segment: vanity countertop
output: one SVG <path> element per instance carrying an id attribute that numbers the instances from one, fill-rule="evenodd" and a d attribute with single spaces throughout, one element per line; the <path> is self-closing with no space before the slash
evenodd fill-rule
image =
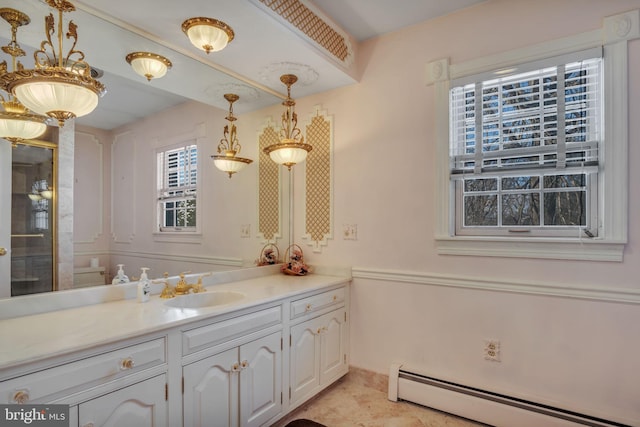
<path id="1" fill-rule="evenodd" d="M 0 320 L 0 371 L 30 363 L 160 331 L 231 312 L 326 288 L 350 281 L 350 275 L 332 275 L 312 274 L 300 277 L 283 275 L 278 273 L 241 280 L 210 284 L 204 281 L 207 290 L 229 290 L 244 293 L 247 297 L 233 303 L 196 309 L 169 308 L 156 292 L 147 303 L 138 303 L 135 298 L 125 299 Z"/>

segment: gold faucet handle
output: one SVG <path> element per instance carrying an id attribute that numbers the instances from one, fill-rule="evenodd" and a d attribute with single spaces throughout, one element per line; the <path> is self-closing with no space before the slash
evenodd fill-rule
<path id="1" fill-rule="evenodd" d="M 165 299 L 174 298 L 176 295 L 175 291 L 170 285 L 167 280 L 166 282 L 165 280 L 165 286 L 162 291 L 160 295 L 160 298 Z"/>

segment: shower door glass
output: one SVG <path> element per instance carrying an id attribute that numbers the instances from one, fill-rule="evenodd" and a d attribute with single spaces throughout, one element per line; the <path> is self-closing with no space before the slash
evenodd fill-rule
<path id="1" fill-rule="evenodd" d="M 11 217 L 11 295 L 16 296 L 56 290 L 56 223 L 55 219 L 56 195 L 55 187 L 56 177 L 56 153 L 55 145 L 43 142 L 28 141 L 12 149 L 12 194 Z"/>

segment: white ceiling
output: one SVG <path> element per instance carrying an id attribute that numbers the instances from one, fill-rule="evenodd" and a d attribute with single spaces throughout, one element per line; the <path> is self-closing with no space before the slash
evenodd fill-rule
<path id="1" fill-rule="evenodd" d="M 227 110 L 228 104 L 223 97 L 224 93 L 237 93 L 241 99 L 234 104 L 234 111 L 240 114 L 281 102 L 285 89 L 278 76 L 287 73 L 297 74 L 301 79 L 292 87 L 292 96 L 296 98 L 355 83 L 362 71 L 357 69 L 357 47 L 361 41 L 449 13 L 485 0 L 300 0 L 303 4 L 334 27 L 353 47 L 355 62 L 340 62 L 287 22 L 273 13 L 258 0 L 93 0 L 79 1 L 71 0 L 78 10 L 64 15 L 66 20 L 73 20 L 78 26 L 78 49 L 82 50 L 91 66 L 105 72 L 101 80 L 108 88 L 94 113 L 78 119 L 78 123 L 103 129 L 112 129 L 190 99 Z M 225 49 L 208 55 L 192 46 L 181 30 L 182 21 L 195 16 L 206 16 L 224 21 L 234 29 L 235 38 Z M 44 16 L 52 11 L 42 0 L 3 0 L 3 7 L 15 8 L 30 15 L 31 23 L 18 29 L 18 41 L 25 50 L 34 50 L 44 39 Z M 132 51 L 148 51 L 160 54 L 170 59 L 174 65 L 165 77 L 149 82 L 135 74 L 123 58 Z M 10 36 L 10 26 L 0 21 L 0 41 L 5 46 Z M 28 68 L 33 65 L 30 53 L 22 62 Z M 65 40 L 65 55 L 71 44 Z"/>

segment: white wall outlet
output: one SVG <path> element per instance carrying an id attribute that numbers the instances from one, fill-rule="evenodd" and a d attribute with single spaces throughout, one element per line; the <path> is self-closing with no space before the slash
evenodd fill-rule
<path id="1" fill-rule="evenodd" d="M 494 340 L 485 340 L 484 353 L 484 359 L 491 361 L 500 362 L 500 341 Z"/>
<path id="2" fill-rule="evenodd" d="M 357 240 L 357 225 L 355 224 L 343 224 L 343 239 L 346 240 Z"/>
<path id="3" fill-rule="evenodd" d="M 250 224 L 243 224 L 241 227 L 241 238 L 249 238 L 251 234 L 251 228 Z"/>

